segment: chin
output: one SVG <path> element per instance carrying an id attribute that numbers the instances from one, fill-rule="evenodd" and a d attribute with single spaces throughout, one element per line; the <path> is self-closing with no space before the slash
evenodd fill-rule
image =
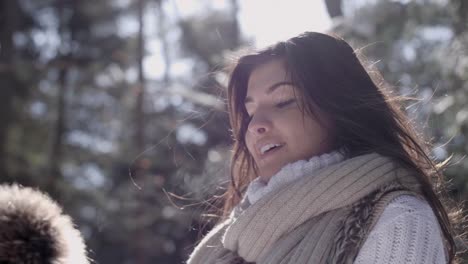
<path id="1" fill-rule="evenodd" d="M 271 175 L 269 176 L 259 176 L 260 180 L 264 183 L 267 184 L 265 183 L 269 183 L 268 182 L 271 177 Z"/>

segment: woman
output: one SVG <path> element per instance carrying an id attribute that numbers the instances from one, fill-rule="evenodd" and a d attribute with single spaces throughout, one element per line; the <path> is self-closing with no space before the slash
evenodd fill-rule
<path id="1" fill-rule="evenodd" d="M 439 169 L 427 156 L 428 146 L 421 141 L 400 109 L 397 100 L 383 86 L 381 80 L 371 78 L 350 46 L 340 38 L 320 33 L 304 33 L 285 42 L 281 42 L 254 54 L 243 56 L 234 67 L 228 86 L 229 115 L 235 141 L 231 169 L 231 184 L 226 194 L 223 220 L 206 235 L 191 254 L 187 263 L 453 263 L 455 248 L 449 218 L 434 190 L 431 181 L 436 176 L 440 178 Z"/>

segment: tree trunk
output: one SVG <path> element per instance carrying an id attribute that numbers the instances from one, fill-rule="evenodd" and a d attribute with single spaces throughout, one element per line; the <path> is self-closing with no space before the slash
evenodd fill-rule
<path id="1" fill-rule="evenodd" d="M 326 7 L 329 14 L 331 18 L 333 18 L 343 16 L 342 7 L 342 0 L 325 0 Z"/>
<path id="2" fill-rule="evenodd" d="M 64 65 L 63 61 L 59 70 L 59 83 L 57 99 L 57 117 L 54 130 L 54 136 L 52 144 L 49 163 L 50 167 L 49 175 L 47 175 L 47 180 L 45 188 L 55 196 L 56 199 L 59 194 L 56 183 L 61 177 L 61 171 L 60 167 L 62 163 L 63 159 L 63 138 L 66 131 L 66 124 L 65 119 L 66 105 L 67 83 L 66 78 L 68 69 Z"/>
<path id="3" fill-rule="evenodd" d="M 161 42 L 162 48 L 162 58 L 164 62 L 165 68 L 164 74 L 163 77 L 163 84 L 166 85 L 170 82 L 170 76 L 171 62 L 169 44 L 167 40 L 166 18 L 162 6 L 162 1 L 158 0 L 156 1 L 157 7 L 158 27 L 158 37 Z"/>
<path id="4" fill-rule="evenodd" d="M 454 30 L 456 35 L 460 35 L 464 33 L 467 29 L 468 25 L 468 1 L 464 0 L 452 0 L 452 6 L 453 4 L 455 11 L 456 9 L 456 17 L 454 20 L 454 26 L 453 24 Z"/>
<path id="5" fill-rule="evenodd" d="M 61 193 L 58 184 L 62 176 L 61 171 L 61 167 L 63 160 L 64 152 L 63 154 L 64 136 L 66 132 L 66 119 L 67 101 L 66 97 L 68 89 L 67 77 L 69 68 L 69 64 L 72 57 L 69 51 L 64 51 L 60 49 L 60 53 L 67 53 L 65 54 L 58 54 L 58 72 L 59 70 L 58 81 L 57 106 L 56 115 L 56 121 L 54 125 L 54 132 L 49 160 L 49 174 L 46 179 L 45 188 L 51 193 L 54 198 L 58 199 Z M 61 43 L 65 43 L 67 40 L 64 33 L 66 26 L 66 22 L 64 18 L 64 12 L 65 0 L 61 0 L 58 4 L 59 30 L 61 39 Z"/>
<path id="6" fill-rule="evenodd" d="M 234 39 L 233 48 L 234 49 L 238 48 L 241 43 L 241 35 L 239 23 L 238 18 L 239 9 L 239 5 L 238 0 L 231 0 L 231 14 L 233 21 L 232 27 L 233 41 Z"/>
<path id="7" fill-rule="evenodd" d="M 2 23 L 0 26 L 0 103 L 0 178 L 4 179 L 8 179 L 7 160 L 8 151 L 7 150 L 8 134 L 9 128 L 13 119 L 14 112 L 12 103 L 15 95 L 15 83 L 13 71 L 14 48 L 13 43 L 13 35 L 18 25 L 17 16 L 17 8 L 18 8 L 16 0 L 4 0 L 0 2 L 0 15 Z"/>
<path id="8" fill-rule="evenodd" d="M 135 119 L 136 123 L 135 127 L 136 131 L 135 136 L 135 145 L 138 154 L 144 150 L 145 142 L 145 133 L 144 135 L 145 127 L 144 105 L 145 87 L 145 79 L 143 65 L 143 60 L 145 55 L 144 22 L 144 12 L 145 0 L 138 0 L 138 18 L 139 22 L 138 41 L 137 57 L 138 71 L 138 82 L 136 87 L 137 91 L 137 96 L 135 108 Z"/>
<path id="9" fill-rule="evenodd" d="M 144 151 L 145 143 L 145 115 L 144 107 L 145 85 L 145 79 L 143 66 L 143 62 L 145 54 L 144 22 L 144 14 L 145 0 L 139 0 L 138 3 L 138 12 L 137 12 L 139 24 L 137 57 L 138 71 L 137 95 L 135 109 L 135 119 L 136 123 L 135 130 L 135 144 L 137 155 Z M 137 240 L 135 256 L 136 263 L 148 263 L 144 246 L 145 240 L 141 231 L 136 231 L 134 239 Z M 135 162 L 134 176 L 137 181 L 145 174 L 144 168 L 141 165 L 141 160 L 145 157 L 139 157 Z"/>

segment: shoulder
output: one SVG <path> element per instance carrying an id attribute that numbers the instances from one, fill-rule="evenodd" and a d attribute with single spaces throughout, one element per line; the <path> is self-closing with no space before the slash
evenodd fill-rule
<path id="1" fill-rule="evenodd" d="M 356 263 L 446 263 L 443 242 L 443 238 L 437 218 L 432 209 L 426 200 L 410 195 L 404 195 L 396 196 L 385 208 L 361 249 L 356 259 Z"/>
<path id="2" fill-rule="evenodd" d="M 428 222 L 435 223 L 438 225 L 437 219 L 432 209 L 426 200 L 420 198 L 415 196 L 411 195 L 404 194 L 396 197 L 386 206 L 376 225 L 374 229 L 383 227 L 387 224 L 404 219 L 424 220 Z"/>

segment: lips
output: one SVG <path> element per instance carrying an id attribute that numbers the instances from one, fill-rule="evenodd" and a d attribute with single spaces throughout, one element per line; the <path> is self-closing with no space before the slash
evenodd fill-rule
<path id="1" fill-rule="evenodd" d="M 281 144 L 268 144 L 262 147 L 261 148 L 260 150 L 261 154 L 265 154 L 266 152 L 274 149 L 278 147 L 281 147 Z"/>
<path id="2" fill-rule="evenodd" d="M 260 141 L 255 144 L 255 148 L 256 156 L 260 159 L 262 159 L 267 156 L 274 153 L 280 149 L 285 145 L 285 143 L 275 140 L 263 140 L 261 141 Z"/>

